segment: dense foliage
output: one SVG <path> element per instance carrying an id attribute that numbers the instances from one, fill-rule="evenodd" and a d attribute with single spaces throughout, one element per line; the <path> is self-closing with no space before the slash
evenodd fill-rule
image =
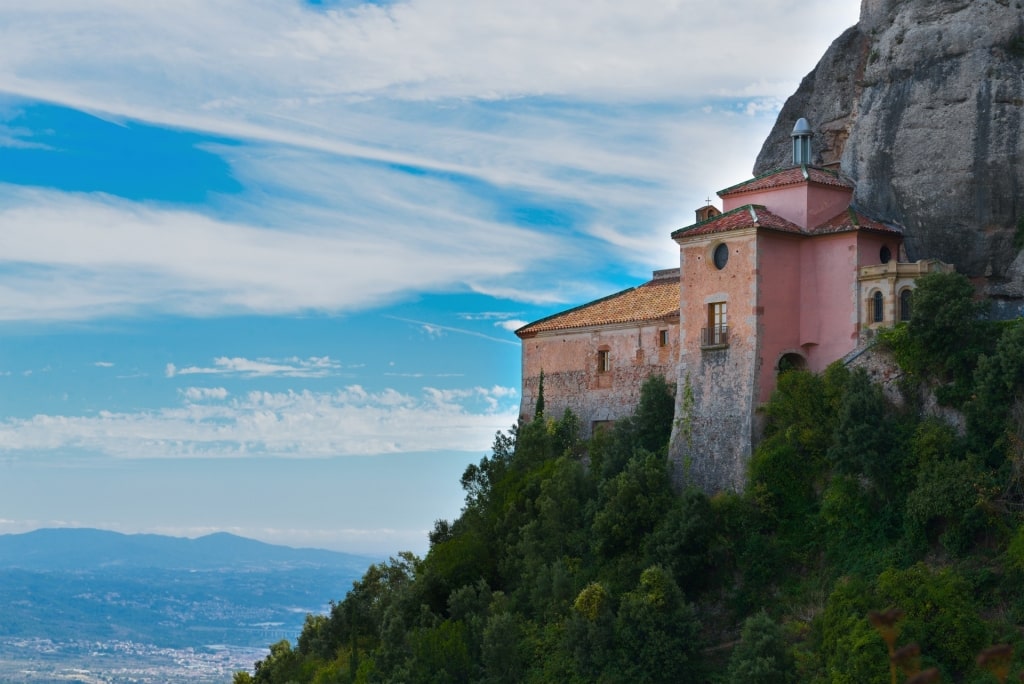
<path id="1" fill-rule="evenodd" d="M 674 490 L 666 456 L 675 400 L 662 378 L 647 382 L 637 414 L 587 441 L 580 440 L 575 416 L 547 417 L 539 400 L 536 420 L 496 436 L 492 454 L 467 469 L 461 480 L 467 500 L 458 520 L 436 522 L 425 559 L 405 554 L 372 568 L 327 615 L 310 616 L 296 644 L 276 643 L 252 674 L 238 673 L 235 684 L 386 682 L 891 682 L 888 648 L 915 641 L 922 653 L 899 662 L 909 670 L 936 667 L 944 681 L 997 682 L 974 658 L 986 647 L 1002 641 L 1020 647 L 1024 603 L 1024 323 L 987 323 L 960 275 L 940 274 L 922 279 L 914 300 L 915 320 L 882 336 L 904 369 L 899 403 L 863 371 L 834 365 L 820 375 L 791 370 L 780 376 L 776 393 L 764 410 L 765 434 L 750 463 L 748 488 L 740 495 Z M 882 629 L 866 620 L 869 611 L 899 607 L 897 625 Z M 937 413 L 930 396 L 951 407 Z"/>

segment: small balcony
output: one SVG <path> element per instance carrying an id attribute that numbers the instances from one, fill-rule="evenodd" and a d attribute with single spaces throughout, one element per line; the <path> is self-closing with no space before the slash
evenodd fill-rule
<path id="1" fill-rule="evenodd" d="M 701 329 L 701 348 L 706 350 L 709 349 L 719 349 L 728 347 L 729 343 L 728 326 L 714 326 Z"/>

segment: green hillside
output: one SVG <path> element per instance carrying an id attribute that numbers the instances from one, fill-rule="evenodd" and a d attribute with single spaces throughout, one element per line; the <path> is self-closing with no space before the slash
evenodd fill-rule
<path id="1" fill-rule="evenodd" d="M 880 684 L 909 680 L 909 673 L 936 668 L 914 681 L 995 682 L 1024 666 L 1008 649 L 981 652 L 1004 643 L 1023 656 L 1024 587 L 1024 322 L 989 323 L 962 275 L 936 274 L 920 279 L 910 323 L 884 333 L 878 348 L 899 361 L 901 402 L 894 405 L 864 371 L 834 365 L 822 374 L 786 372 L 764 414 L 766 433 L 752 459 L 746 492 L 708 497 L 698 491 L 673 489 L 666 453 L 675 402 L 661 378 L 646 383 L 638 413 L 590 441 L 580 441 L 574 416 L 543 416 L 495 438 L 492 454 L 464 472 L 465 506 L 458 520 L 436 522 L 425 559 L 406 554 L 372 567 L 327 616 L 309 616 L 297 643 L 278 642 L 252 675 L 236 674 L 235 684 L 303 682 L 699 682 Z M 947 423 L 925 409 L 936 397 Z M 899 651 L 890 668 L 890 651 L 913 643 L 919 647 Z"/>

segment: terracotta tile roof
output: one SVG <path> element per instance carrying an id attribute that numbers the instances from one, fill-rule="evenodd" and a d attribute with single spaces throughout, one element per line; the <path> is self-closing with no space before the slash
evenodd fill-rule
<path id="1" fill-rule="evenodd" d="M 859 212 L 851 207 L 825 222 L 815 227 L 809 232 L 814 235 L 836 233 L 857 230 L 865 230 L 902 235 L 902 230 L 894 226 L 886 224 L 871 218 Z"/>
<path id="2" fill-rule="evenodd" d="M 795 233 L 805 233 L 798 225 L 776 215 L 768 210 L 762 205 L 745 205 L 709 219 L 675 231 L 670 235 L 673 239 L 685 237 L 723 232 L 752 227 Z"/>
<path id="3" fill-rule="evenodd" d="M 761 205 L 745 205 L 715 217 L 675 231 L 670 235 L 673 239 L 724 232 L 747 228 L 755 228 L 807 235 L 821 235 L 859 230 L 903 234 L 899 228 L 879 222 L 851 208 L 845 210 L 826 222 L 807 230 L 785 219 L 774 214 Z"/>
<path id="4" fill-rule="evenodd" d="M 533 322 L 515 331 L 520 338 L 526 338 L 542 332 L 580 328 L 592 326 L 659 320 L 678 316 L 680 305 L 679 272 L 674 270 L 674 276 L 660 277 L 638 286 Z"/>
<path id="5" fill-rule="evenodd" d="M 828 170 L 807 166 L 799 166 L 790 168 L 774 170 L 757 177 L 729 187 L 717 193 L 719 197 L 725 197 L 730 195 L 767 189 L 799 184 L 806 181 L 820 185 L 852 189 L 852 185 L 840 179 L 836 173 Z"/>

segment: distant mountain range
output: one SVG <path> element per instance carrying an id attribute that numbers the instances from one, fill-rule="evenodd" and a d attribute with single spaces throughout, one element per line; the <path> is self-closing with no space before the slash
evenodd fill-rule
<path id="1" fill-rule="evenodd" d="M 151 534 L 128 534 L 88 528 L 53 528 L 18 534 L 0 535 L 0 569 L 17 569 L 39 571 L 95 570 L 104 568 L 180 570 L 208 570 L 229 569 L 237 571 L 249 569 L 272 570 L 310 568 L 328 568 L 353 571 L 358 577 L 371 564 L 381 559 L 319 549 L 300 549 L 270 544 L 222 532 L 193 539 Z"/>
<path id="2" fill-rule="evenodd" d="M 269 544 L 221 532 L 195 539 L 148 534 L 125 534 L 94 529 L 63 528 L 0 536 L 0 681 L 12 681 L 4 658 L 34 666 L 42 655 L 36 652 L 16 653 L 33 639 L 51 640 L 81 651 L 81 644 L 102 644 L 116 651 L 118 642 L 149 644 L 163 648 L 200 649 L 215 643 L 235 647 L 264 647 L 283 638 L 295 639 L 308 613 L 326 612 L 331 601 L 339 600 L 378 558 L 314 549 L 299 549 Z"/>

